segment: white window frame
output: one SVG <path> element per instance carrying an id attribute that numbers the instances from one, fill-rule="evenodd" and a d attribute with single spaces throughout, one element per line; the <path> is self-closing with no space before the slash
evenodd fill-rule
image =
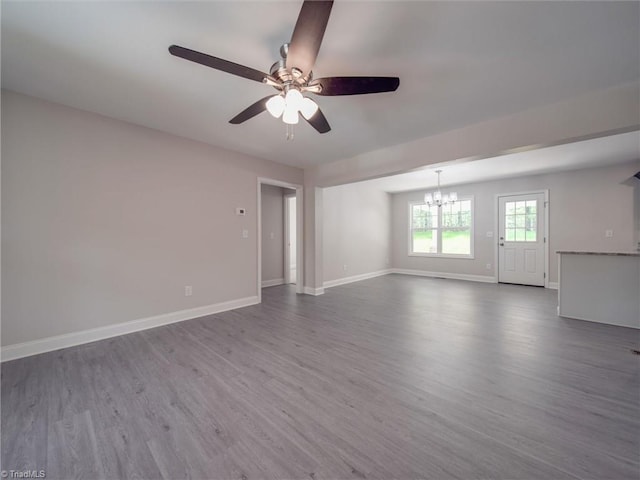
<path id="1" fill-rule="evenodd" d="M 457 201 L 470 201 L 471 209 L 470 240 L 470 254 L 453 254 L 412 252 L 413 242 L 413 231 L 412 227 L 413 221 L 412 214 L 414 205 L 425 205 L 425 201 L 410 201 L 408 204 L 408 256 L 413 257 L 427 257 L 444 258 L 467 259 L 474 259 L 474 252 L 475 236 L 474 232 L 475 218 L 475 205 L 474 196 L 460 196 Z M 442 249 L 442 223 L 441 206 L 438 209 L 438 226 L 437 230 L 438 242 L 438 248 Z"/>

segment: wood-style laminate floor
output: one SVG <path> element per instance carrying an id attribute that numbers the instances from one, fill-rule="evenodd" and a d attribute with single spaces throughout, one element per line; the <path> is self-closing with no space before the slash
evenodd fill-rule
<path id="1" fill-rule="evenodd" d="M 298 296 L 290 285 L 265 289 L 259 305 L 2 364 L 2 470 L 46 470 L 47 479 L 149 478 L 286 479 L 475 479 L 638 479 L 640 475 L 640 356 L 632 354 L 640 336 L 635 330 L 556 317 L 556 292 L 537 288 L 392 275 L 329 289 L 323 297 Z"/>

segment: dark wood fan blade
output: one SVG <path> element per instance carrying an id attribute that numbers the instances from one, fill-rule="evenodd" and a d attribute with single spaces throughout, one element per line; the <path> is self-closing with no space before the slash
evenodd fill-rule
<path id="1" fill-rule="evenodd" d="M 331 128 L 327 120 L 319 108 L 314 115 L 308 120 L 305 117 L 301 115 L 306 121 L 320 133 L 325 133 L 330 132 Z"/>
<path id="2" fill-rule="evenodd" d="M 306 0 L 303 4 L 298 17 L 292 36 L 288 51 L 286 62 L 286 67 L 290 71 L 295 67 L 301 71 L 303 76 L 308 74 L 312 69 L 315 63 L 318 52 L 320 48 L 333 3 L 333 1 L 320 1 Z"/>
<path id="3" fill-rule="evenodd" d="M 389 92 L 394 91 L 398 88 L 400 80 L 396 77 L 328 77 L 314 80 L 311 84 L 320 84 L 323 88 L 316 94 L 325 96 L 356 95 Z"/>
<path id="4" fill-rule="evenodd" d="M 189 49 L 175 45 L 169 46 L 169 52 L 175 56 L 234 75 L 260 82 L 267 78 L 267 74 L 251 68 Z"/>
<path id="5" fill-rule="evenodd" d="M 250 119 L 266 110 L 266 102 L 274 95 L 270 95 L 256 102 L 241 112 L 229 121 L 229 123 L 234 124 L 239 124 L 244 122 Z"/>

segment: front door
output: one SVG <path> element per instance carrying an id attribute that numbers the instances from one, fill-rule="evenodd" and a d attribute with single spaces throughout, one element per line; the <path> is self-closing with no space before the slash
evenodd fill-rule
<path id="1" fill-rule="evenodd" d="M 533 193 L 529 194 L 502 196 L 498 197 L 499 214 L 498 229 L 499 242 L 498 251 L 498 282 L 509 283 L 539 286 L 545 286 L 545 233 L 544 229 L 545 209 L 544 193 Z"/>

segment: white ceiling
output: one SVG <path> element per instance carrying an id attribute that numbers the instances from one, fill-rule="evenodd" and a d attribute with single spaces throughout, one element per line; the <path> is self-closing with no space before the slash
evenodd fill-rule
<path id="1" fill-rule="evenodd" d="M 436 170 L 441 169 L 441 186 L 448 186 L 486 181 L 512 177 L 547 173 L 593 167 L 612 165 L 640 160 L 640 131 L 626 133 L 566 144 L 541 148 L 489 158 L 455 163 L 432 165 L 428 168 L 392 176 L 366 181 L 369 185 L 391 193 L 432 188 L 437 187 L 437 177 Z"/>
<path id="2" fill-rule="evenodd" d="M 274 91 L 267 86 L 172 57 L 166 49 L 174 43 L 265 71 L 277 60 L 279 46 L 289 39 L 302 2 L 245 2 L 241 1 L 177 2 L 50 2 L 2 1 L 2 87 L 8 89 L 287 164 L 303 166 L 332 161 L 597 90 L 640 79 L 639 2 L 360 2 L 336 1 L 314 72 L 316 76 L 353 75 L 397 75 L 402 80 L 398 92 L 358 97 L 315 97 L 334 130 L 322 136 L 305 123 L 298 126 L 294 142 L 285 141 L 284 125 L 265 113 L 237 127 L 227 121 L 252 103 Z"/>

